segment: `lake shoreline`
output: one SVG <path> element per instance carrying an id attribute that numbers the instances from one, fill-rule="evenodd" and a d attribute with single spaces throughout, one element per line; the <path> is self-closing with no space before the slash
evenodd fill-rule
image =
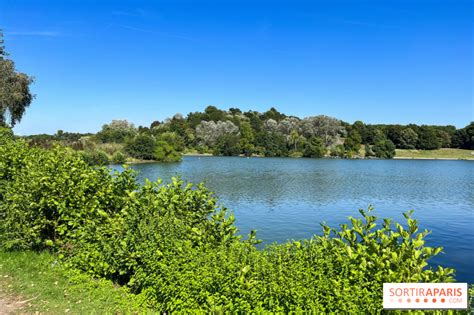
<path id="1" fill-rule="evenodd" d="M 457 158 L 439 157 L 404 157 L 402 156 L 398 157 L 396 156 L 392 159 L 403 160 L 459 160 L 470 161 L 474 161 L 474 158 Z"/>

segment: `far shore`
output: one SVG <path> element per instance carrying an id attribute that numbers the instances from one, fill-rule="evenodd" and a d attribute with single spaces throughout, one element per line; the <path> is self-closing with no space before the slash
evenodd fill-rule
<path id="1" fill-rule="evenodd" d="M 393 159 L 402 160 L 457 160 L 474 161 L 474 151 L 457 149 L 442 148 L 437 150 L 406 150 L 398 149 L 396 150 L 397 154 Z M 216 156 L 210 153 L 187 152 L 182 154 L 183 156 L 198 157 L 211 157 Z M 132 159 L 134 160 L 127 161 L 126 164 L 136 164 L 157 163 L 161 163 L 154 160 L 146 160 Z M 353 159 L 377 159 L 375 158 L 367 158 L 362 155 L 351 158 Z M 327 157 L 323 157 L 323 159 L 333 159 L 337 157 Z M 263 157 L 265 156 L 254 155 L 250 157 Z M 289 158 L 301 158 L 299 157 L 286 157 Z M 245 157 L 244 155 L 240 155 L 240 157 Z"/>
<path id="2" fill-rule="evenodd" d="M 456 158 L 438 157 L 406 157 L 400 156 L 398 157 L 396 156 L 392 159 L 405 160 L 461 160 L 474 161 L 474 157 L 472 158 L 468 158 L 464 157 Z"/>
<path id="3" fill-rule="evenodd" d="M 197 157 L 202 156 L 214 156 L 213 154 L 209 153 L 194 153 L 190 152 L 192 153 L 184 153 L 181 155 L 186 156 L 199 156 Z"/>

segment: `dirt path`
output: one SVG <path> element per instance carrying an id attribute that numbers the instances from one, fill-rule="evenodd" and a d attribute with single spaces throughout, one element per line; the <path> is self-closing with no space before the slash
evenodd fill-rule
<path id="1" fill-rule="evenodd" d="M 17 313 L 20 311 L 24 303 L 24 302 L 19 300 L 12 297 L 5 296 L 0 292 L 0 303 L 0 315 L 12 314 Z"/>

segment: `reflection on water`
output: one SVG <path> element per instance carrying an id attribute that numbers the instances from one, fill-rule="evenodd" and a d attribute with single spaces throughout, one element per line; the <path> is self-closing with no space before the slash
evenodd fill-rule
<path id="1" fill-rule="evenodd" d="M 446 253 L 432 262 L 456 268 L 458 272 L 457 279 L 474 283 L 474 271 L 470 263 L 474 260 L 473 244 L 474 240 L 474 162 L 466 161 L 394 160 L 360 160 L 214 157 L 185 157 L 182 163 L 163 164 L 159 163 L 135 165 L 131 167 L 141 172 L 138 179 L 148 178 L 152 180 L 159 178 L 166 180 L 179 174 L 183 179 L 194 183 L 205 181 L 208 188 L 215 192 L 222 204 L 234 211 L 237 225 L 242 233 L 246 234 L 253 229 L 257 229 L 257 236 L 266 243 L 305 238 L 320 233 L 320 222 L 326 222 L 332 226 L 346 222 L 348 216 L 358 216 L 358 208 L 366 208 L 370 204 L 375 207 L 375 215 L 403 220 L 401 212 L 412 208 L 422 227 L 434 231 L 429 240 L 429 246 L 443 245 Z"/>

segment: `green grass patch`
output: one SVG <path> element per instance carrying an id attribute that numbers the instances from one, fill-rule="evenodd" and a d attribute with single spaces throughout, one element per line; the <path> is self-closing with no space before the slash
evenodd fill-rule
<path id="1" fill-rule="evenodd" d="M 64 268 L 55 258 L 55 256 L 47 252 L 37 253 L 31 251 L 13 252 L 0 251 L 0 298 L 12 301 L 19 301 L 23 303 L 14 303 L 19 313 L 33 313 L 62 314 L 66 313 L 75 314 L 102 314 L 133 313 L 145 313 L 146 309 L 140 306 L 141 302 L 140 296 L 130 294 L 126 288 L 114 285 L 111 281 L 94 279 L 89 276 L 79 272 L 73 272 Z"/>
<path id="2" fill-rule="evenodd" d="M 435 150 L 419 150 L 397 149 L 396 152 L 396 158 L 412 158 L 417 159 L 415 158 L 424 159 L 474 159 L 474 151 L 470 150 L 460 149 L 442 148 Z"/>

